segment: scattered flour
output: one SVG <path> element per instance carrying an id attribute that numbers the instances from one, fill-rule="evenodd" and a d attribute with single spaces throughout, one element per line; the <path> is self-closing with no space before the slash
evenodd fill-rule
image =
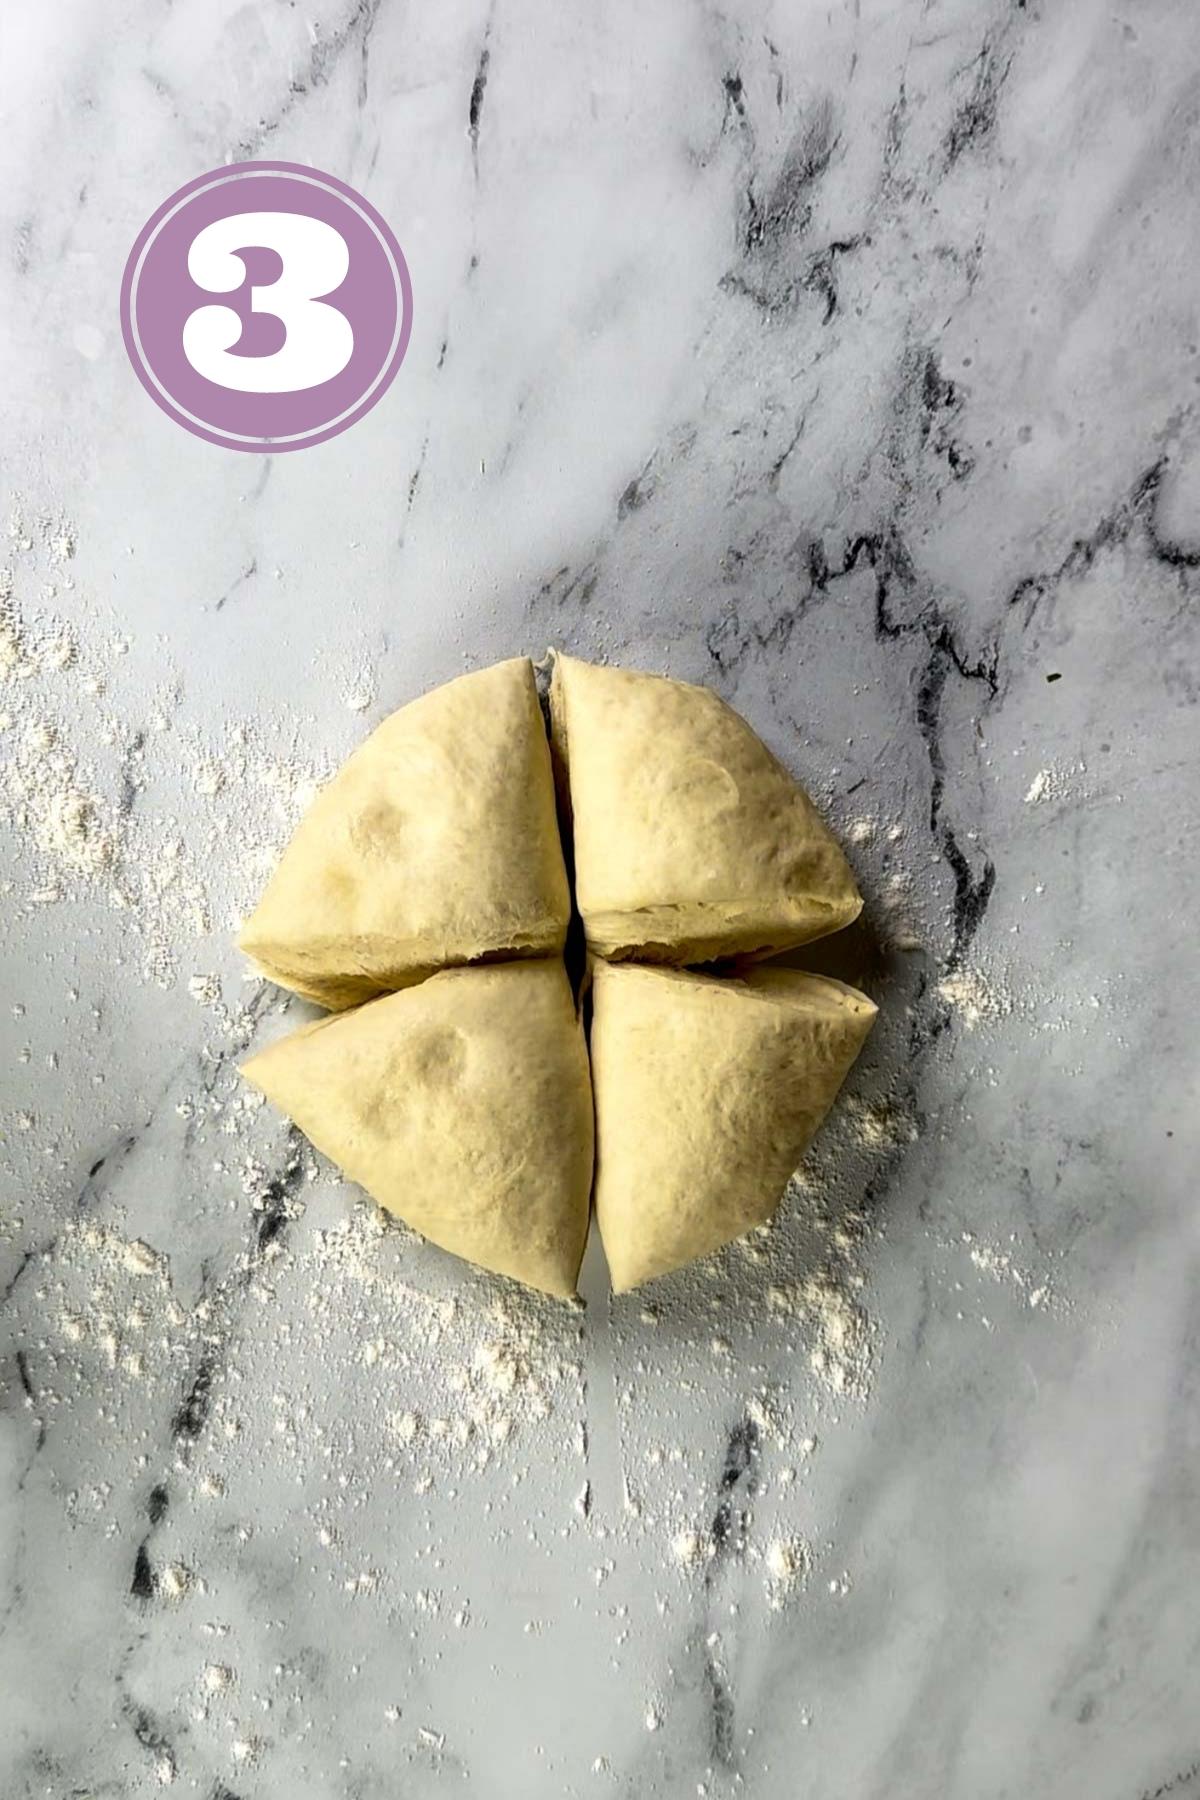
<path id="1" fill-rule="evenodd" d="M 151 1247 L 141 1240 L 133 1240 L 126 1245 L 123 1252 L 123 1264 L 132 1274 L 143 1277 L 155 1274 L 159 1267 L 159 1257 Z"/>
<path id="2" fill-rule="evenodd" d="M 385 1383 L 418 1366 L 426 1379 L 421 1408 L 397 1404 L 394 1392 L 386 1421 L 396 1444 L 407 1451 L 420 1444 L 437 1457 L 455 1456 L 464 1468 L 482 1469 L 515 1434 L 549 1420 L 559 1391 L 580 1392 L 579 1334 L 582 1315 L 566 1308 L 550 1311 L 531 1295 L 477 1276 L 482 1293 L 434 1295 L 399 1275 L 388 1247 L 412 1236 L 364 1198 L 349 1215 L 315 1236 L 305 1258 L 313 1263 L 309 1304 L 319 1341 L 330 1341 L 351 1321 L 378 1323 L 380 1331 L 366 1335 L 365 1359 Z"/>
<path id="3" fill-rule="evenodd" d="M 863 1278 L 835 1262 L 791 1285 L 769 1287 L 766 1301 L 772 1313 L 805 1322 L 813 1336 L 808 1360 L 813 1371 L 830 1393 L 864 1398 L 869 1389 L 872 1364 L 871 1330 L 868 1317 L 855 1292 Z"/>
<path id="4" fill-rule="evenodd" d="M 967 1248 L 971 1263 L 980 1272 L 997 1281 L 1009 1284 L 1019 1293 L 1031 1310 L 1048 1309 L 1054 1302 L 1054 1290 L 1051 1280 L 1044 1276 L 1035 1277 L 1022 1267 L 1010 1251 L 1001 1250 L 977 1240 L 974 1233 L 965 1230 L 961 1235 L 961 1241 Z"/>
<path id="5" fill-rule="evenodd" d="M 767 1595 L 769 1604 L 778 1610 L 806 1579 L 811 1566 L 811 1552 L 803 1539 L 797 1536 L 787 1536 L 773 1539 L 767 1548 L 764 1559 L 767 1576 Z"/>
<path id="6" fill-rule="evenodd" d="M 1081 761 L 1068 766 L 1050 765 L 1038 771 L 1034 776 L 1024 797 L 1025 804 L 1033 805 L 1070 797 L 1079 778 L 1086 776 L 1087 771 L 1086 764 Z"/>
<path id="7" fill-rule="evenodd" d="M 917 1122 L 908 1103 L 884 1094 L 869 1100 L 853 1094 L 844 1102 L 844 1112 L 856 1141 L 863 1147 L 873 1150 L 891 1149 L 915 1142 L 919 1135 Z"/>
<path id="8" fill-rule="evenodd" d="M 343 690 L 343 699 L 348 709 L 356 713 L 366 713 L 373 705 L 376 698 L 377 690 L 374 672 L 369 669 L 362 669 Z"/>
<path id="9" fill-rule="evenodd" d="M 922 935 L 914 917 L 915 910 L 912 877 L 906 869 L 893 869 L 884 879 L 879 893 L 880 921 L 883 936 L 892 949 L 902 953 L 912 952 L 921 949 L 923 944 Z"/>
<path id="10" fill-rule="evenodd" d="M 710 1560 L 716 1548 L 710 1535 L 689 1529 L 678 1533 L 672 1542 L 672 1550 L 675 1561 L 683 1568 L 693 1568 Z"/>
<path id="11" fill-rule="evenodd" d="M 81 646 L 73 626 L 50 609 L 57 604 L 79 605 L 74 572 L 77 539 L 72 527 L 44 515 L 28 526 L 20 514 L 9 531 L 12 565 L 0 571 L 0 817 L 13 827 L 26 849 L 21 882 L 11 884 L 18 912 L 91 898 L 123 913 L 143 944 L 142 972 L 148 981 L 169 988 L 179 975 L 178 958 L 196 939 L 216 930 L 224 934 L 252 903 L 281 846 L 325 774 L 277 747 L 302 735 L 299 721 L 282 718 L 229 724 L 211 740 L 184 723 L 180 684 L 169 679 L 147 698 L 144 725 L 129 723 L 107 707 L 111 667 L 133 648 L 125 635 Z M 238 856 L 220 854 L 236 825 Z M 36 593 L 34 605 L 21 601 L 22 590 Z"/>
<path id="12" fill-rule="evenodd" d="M 185 1597 L 194 1584 L 194 1575 L 184 1564 L 174 1563 L 166 1566 L 160 1573 L 158 1584 L 160 1592 L 169 1600 L 180 1600 Z"/>
<path id="13" fill-rule="evenodd" d="M 973 1030 L 982 1024 L 995 1022 L 1010 1015 L 1014 1009 L 1014 996 L 1009 990 L 999 985 L 979 968 L 961 968 L 945 976 L 937 985 L 937 996 L 954 1010 L 967 1030 Z"/>

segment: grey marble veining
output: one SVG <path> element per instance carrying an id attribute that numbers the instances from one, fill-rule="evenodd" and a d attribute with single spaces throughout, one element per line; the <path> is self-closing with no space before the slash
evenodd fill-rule
<path id="1" fill-rule="evenodd" d="M 611 1794 L 1159 1800 L 1200 1794 L 1200 1442 L 1194 913 L 1197 728 L 1200 37 L 1188 0 L 856 0 L 722 8 L 250 4 L 45 8 L 0 22 L 0 340 L 11 601 L 28 640 L 69 624 L 76 659 L 0 677 L 6 766 L 45 716 L 114 823 L 120 868 L 73 866 L 49 901 L 45 843 L 2 778 L 0 1048 L 0 1786 L 2 1800 L 192 1793 L 206 1800 Z M 712 683 L 812 787 L 845 837 L 867 896 L 867 928 L 827 952 L 871 988 L 882 1018 L 839 1111 L 771 1236 L 645 1296 L 610 1303 L 593 1246 L 579 1311 L 524 1301 L 369 1217 L 276 1117 L 240 1106 L 236 1057 L 286 1011 L 278 993 L 244 985 L 229 926 L 286 824 L 272 782 L 292 757 L 319 773 L 393 706 L 465 667 L 551 644 Z M 308 160 L 360 186 L 395 225 L 414 275 L 415 335 L 393 391 L 344 438 L 292 457 L 243 458 L 192 440 L 150 406 L 126 363 L 115 312 L 121 266 L 143 218 L 174 187 L 226 158 Z M 820 1321 L 771 1300 L 831 1266 L 867 1337 L 869 1376 L 843 1393 L 819 1365 Z M 159 900 L 158 854 L 173 834 L 205 898 Z M 226 755 L 220 796 L 195 779 L 208 753 Z M 781 1582 L 780 1545 L 808 1561 Z"/>

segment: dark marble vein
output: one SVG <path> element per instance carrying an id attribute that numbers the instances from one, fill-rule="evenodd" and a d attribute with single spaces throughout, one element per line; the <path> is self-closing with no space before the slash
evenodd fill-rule
<path id="1" fill-rule="evenodd" d="M 286 1136 L 287 1155 L 281 1170 L 270 1179 L 253 1201 L 253 1210 L 257 1218 L 255 1247 L 260 1253 L 276 1242 L 294 1215 L 292 1202 L 304 1179 L 303 1136 L 295 1125 L 289 1125 Z"/>
<path id="2" fill-rule="evenodd" d="M 639 473 L 631 479 L 623 491 L 618 501 L 617 514 L 618 522 L 622 522 L 633 513 L 641 509 L 653 496 L 656 485 L 648 464 Z"/>
<path id="3" fill-rule="evenodd" d="M 257 558 L 252 557 L 214 603 L 214 612 L 220 612 L 239 589 L 252 579 L 256 575 L 258 567 Z"/>
<path id="4" fill-rule="evenodd" d="M 212 1348 L 208 1347 L 202 1352 L 191 1376 L 188 1386 L 172 1420 L 172 1431 L 178 1445 L 185 1450 L 195 1444 L 205 1427 L 211 1407 L 213 1382 L 216 1369 L 216 1357 Z"/>
<path id="5" fill-rule="evenodd" d="M 749 1522 L 747 1500 L 754 1494 L 754 1473 L 760 1449 L 760 1434 L 754 1421 L 747 1416 L 738 1421 L 729 1433 L 719 1481 L 719 1498 L 710 1529 L 714 1553 L 706 1572 L 705 1587 L 709 1603 L 710 1625 L 703 1642 L 703 1677 L 709 1712 L 710 1754 L 715 1764 L 728 1769 L 734 1763 L 736 1711 L 734 1694 L 718 1653 L 719 1639 L 712 1629 L 714 1613 L 714 1589 L 720 1582 L 728 1564 L 744 1552 Z"/>
<path id="6" fill-rule="evenodd" d="M 158 1723 L 144 1707 L 125 1695 L 122 1705 L 122 1712 L 130 1726 L 138 1744 L 156 1759 L 156 1763 L 173 1771 L 176 1766 L 176 1758 L 171 1743 Z"/>
<path id="7" fill-rule="evenodd" d="M 1158 563 L 1185 576 L 1200 568 L 1200 549 L 1189 549 L 1168 539 L 1157 523 L 1157 513 L 1163 483 L 1170 467 L 1170 456 L 1162 455 L 1138 478 L 1128 496 L 1102 517 L 1090 533 L 1076 538 L 1055 567 L 1020 578 L 1008 595 L 1007 606 L 1024 608 L 1023 624 L 1029 626 L 1043 600 L 1054 593 L 1060 584 L 1087 574 L 1101 554 L 1127 543 L 1140 530 L 1149 554 Z"/>
<path id="8" fill-rule="evenodd" d="M 491 56 L 489 41 L 490 37 L 491 23 L 489 19 L 477 62 L 468 105 L 468 133 L 471 145 L 472 165 L 476 181 L 479 175 L 479 162 L 478 153 L 480 128 L 488 79 L 488 74 Z"/>
<path id="9" fill-rule="evenodd" d="M 760 201 L 753 180 L 745 195 L 746 219 L 742 249 L 748 256 L 781 246 L 803 235 L 811 222 L 816 190 L 829 167 L 838 142 L 833 101 L 827 95 L 813 107 L 811 115 L 795 133 L 778 172 Z"/>
<path id="10" fill-rule="evenodd" d="M 52 1252 L 57 1241 L 56 1237 L 48 1240 L 42 1245 L 24 1251 L 16 1269 L 0 1293 L 0 1307 L 4 1306 L 13 1295 L 33 1261 Z"/>
<path id="11" fill-rule="evenodd" d="M 1155 1787 L 1144 1789 L 1137 1800 L 1166 1800 L 1166 1796 L 1173 1795 L 1179 1796 L 1186 1787 L 1200 1779 L 1200 1758 L 1198 1758 Z"/>
<path id="12" fill-rule="evenodd" d="M 730 610 L 707 631 L 707 651 L 724 675 L 735 672 L 753 643 L 776 654 L 784 648 L 812 602 L 836 582 L 868 567 L 874 579 L 874 634 L 880 642 L 924 639 L 925 655 L 916 678 L 915 719 L 930 767 L 929 827 L 954 880 L 952 944 L 948 966 L 957 967 L 980 927 L 994 888 L 996 869 L 985 853 L 974 867 L 951 823 L 944 817 L 946 762 L 941 740 L 943 699 L 951 676 L 979 688 L 982 713 L 1000 696 L 999 648 L 993 641 L 973 657 L 965 651 L 946 612 L 932 594 L 921 594 L 921 580 L 897 526 L 890 524 L 880 531 L 861 533 L 845 542 L 840 561 L 832 564 L 823 543 L 815 537 L 804 542 L 799 553 L 806 584 L 797 602 L 777 610 L 766 629 L 754 624 L 743 630 L 735 610 Z"/>
<path id="13" fill-rule="evenodd" d="M 764 186 L 753 168 L 739 198 L 741 256 L 738 265 L 721 277 L 721 289 L 748 299 L 770 320 L 792 311 L 802 294 L 814 293 L 822 299 L 825 324 L 837 312 L 836 260 L 859 246 L 863 239 L 854 235 L 837 238 L 812 252 L 804 248 L 812 222 L 817 192 L 838 148 L 840 137 L 833 100 L 828 94 L 816 102 L 793 135 L 777 173 Z M 725 113 L 722 129 L 736 128 L 745 143 L 752 166 L 755 158 L 755 137 L 740 76 L 728 75 L 723 78 Z"/>
<path id="14" fill-rule="evenodd" d="M 785 466 L 803 439 L 812 409 L 819 403 L 820 389 L 818 388 L 802 412 L 790 439 L 774 459 L 767 471 L 767 482 L 769 487 L 774 489 Z"/>
<path id="15" fill-rule="evenodd" d="M 367 99 L 370 40 L 383 0 L 357 0 L 346 20 L 330 37 L 318 36 L 312 46 L 306 67 L 290 79 L 284 100 L 272 116 L 259 122 L 257 129 L 241 140 L 236 148 L 245 157 L 259 149 L 276 133 L 299 103 L 329 82 L 350 48 L 357 44 L 359 63 L 356 97 L 358 106 L 362 107 Z"/>
<path id="16" fill-rule="evenodd" d="M 148 1540 L 141 1542 L 136 1552 L 134 1570 L 129 1592 L 136 1598 L 144 1600 L 152 1599 L 156 1591 L 156 1584 L 148 1549 Z"/>
<path id="17" fill-rule="evenodd" d="M 856 234 L 845 238 L 834 239 L 822 250 L 813 255 L 799 279 L 804 290 L 817 294 L 824 302 L 823 324 L 828 325 L 839 310 L 839 291 L 836 278 L 836 266 L 838 259 L 872 243 L 868 234 Z"/>
<path id="18" fill-rule="evenodd" d="M 738 72 L 729 72 L 722 79 L 722 88 L 725 100 L 725 108 L 721 131 L 733 129 L 747 133 L 752 139 L 753 133 L 747 110 L 742 79 Z"/>
<path id="19" fill-rule="evenodd" d="M 404 521 L 399 542 L 403 543 L 405 530 L 416 498 L 425 464 L 429 441 L 428 432 L 423 439 L 419 455 L 408 484 Z M 446 346 L 443 342 L 443 355 Z"/>
<path id="20" fill-rule="evenodd" d="M 573 599 L 577 599 L 580 605 L 586 605 L 591 598 L 599 581 L 599 572 L 594 563 L 588 563 L 573 572 L 571 565 L 563 564 L 541 584 L 537 592 L 536 600 L 552 599 L 560 608 Z"/>
<path id="21" fill-rule="evenodd" d="M 1010 71 L 1012 58 L 1003 54 L 997 38 L 989 34 L 984 40 L 974 64 L 975 77 L 970 94 L 957 110 L 944 140 L 945 168 L 950 169 L 966 151 L 982 148 L 995 130 L 999 96 Z"/>
<path id="22" fill-rule="evenodd" d="M 943 375 L 936 351 L 931 349 L 925 353 L 920 385 L 921 409 L 921 441 L 935 456 L 944 461 L 954 481 L 964 480 L 974 467 L 974 460 L 958 441 L 954 428 L 962 411 L 964 402 L 956 383 Z"/>
<path id="23" fill-rule="evenodd" d="M 30 1405 L 35 1404 L 35 1395 L 29 1373 L 26 1351 L 18 1350 L 15 1358 L 20 1384 Z"/>
<path id="24" fill-rule="evenodd" d="M 150 1129 L 155 1115 L 153 1111 L 143 1126 L 135 1130 L 124 1130 L 93 1161 L 88 1170 L 86 1179 L 77 1193 L 70 1209 L 73 1216 L 78 1217 L 90 1209 L 98 1199 L 100 1192 L 100 1177 L 108 1170 L 110 1178 L 122 1167 L 144 1133 Z"/>
<path id="25" fill-rule="evenodd" d="M 875 577 L 875 632 L 880 641 L 896 641 L 918 632 L 923 634 L 929 649 L 916 686 L 916 722 L 931 766 L 929 824 L 954 880 L 952 946 L 947 967 L 957 967 L 982 923 L 995 883 L 995 864 L 985 854 L 978 872 L 973 869 L 952 826 L 943 817 L 946 771 L 941 739 L 942 702 L 950 673 L 982 690 L 982 711 L 997 698 L 999 691 L 999 651 L 994 642 L 973 659 L 961 647 L 956 632 L 936 601 L 930 597 L 911 618 L 901 618 L 892 612 L 889 599 L 896 585 L 911 590 L 917 582 L 915 568 L 898 532 L 893 529 L 878 535 L 862 535 L 847 544 L 840 569 L 830 569 L 822 556 L 816 572 L 820 587 L 853 571 L 865 560 Z"/>

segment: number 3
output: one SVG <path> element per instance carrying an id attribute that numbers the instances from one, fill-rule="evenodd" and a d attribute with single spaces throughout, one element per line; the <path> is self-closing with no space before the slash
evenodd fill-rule
<path id="1" fill-rule="evenodd" d="M 348 318 L 334 305 L 320 298 L 338 288 L 349 270 L 349 249 L 340 232 L 326 222 L 302 214 L 263 211 L 244 213 L 213 221 L 196 234 L 188 253 L 188 272 L 196 285 L 212 293 L 233 293 L 246 282 L 247 271 L 236 251 L 261 246 L 276 252 L 284 265 L 277 281 L 250 287 L 250 310 L 280 318 L 287 334 L 281 349 L 264 356 L 233 355 L 231 348 L 241 337 L 242 320 L 234 308 L 210 304 L 193 310 L 183 325 L 183 355 L 200 376 L 223 387 L 245 393 L 274 394 L 310 389 L 332 379 L 346 367 L 354 350 L 354 334 Z"/>

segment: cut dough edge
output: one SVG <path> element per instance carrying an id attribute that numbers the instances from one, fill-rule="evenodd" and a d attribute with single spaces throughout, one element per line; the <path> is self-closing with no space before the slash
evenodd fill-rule
<path id="1" fill-rule="evenodd" d="M 815 898 L 790 908 L 790 920 L 785 924 L 782 907 L 770 913 L 744 907 L 737 902 L 686 902 L 627 910 L 593 911 L 585 926 L 589 948 L 605 960 L 617 962 L 644 962 L 659 967 L 687 967 L 728 959 L 766 959 L 843 930 L 861 915 L 864 900 L 858 895 L 842 904 Z"/>
<path id="2" fill-rule="evenodd" d="M 541 931 L 500 936 L 492 944 L 448 945 L 436 959 L 420 963 L 414 961 L 418 946 L 381 938 L 374 940 L 375 948 L 352 969 L 346 939 L 314 940 L 308 945 L 273 943 L 244 928 L 236 941 L 261 976 L 305 999 L 339 1013 L 385 995 L 418 985 L 446 969 L 489 965 L 501 961 L 545 958 L 562 952 L 566 931 L 558 921 L 548 919 Z M 309 961 L 331 972 L 313 977 Z M 345 957 L 345 967 L 339 971 L 334 966 L 337 957 Z"/>

